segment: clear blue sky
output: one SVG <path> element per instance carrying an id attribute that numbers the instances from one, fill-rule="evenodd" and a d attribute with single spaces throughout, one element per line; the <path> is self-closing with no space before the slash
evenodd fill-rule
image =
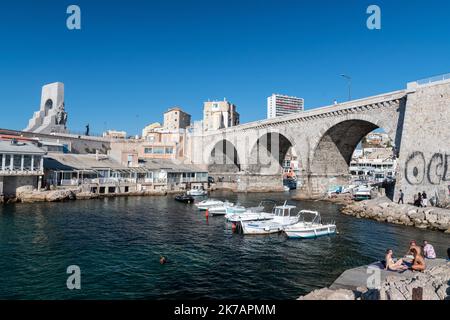
<path id="1" fill-rule="evenodd" d="M 202 115 L 202 102 L 208 99 L 221 99 L 225 97 L 237 105 L 243 122 L 266 118 L 266 97 L 275 92 L 305 97 L 307 109 L 331 104 L 334 99 L 342 101 L 347 99 L 347 84 L 338 74 L 345 73 L 353 77 L 353 98 L 366 96 L 404 88 L 407 82 L 437 74 L 450 72 L 450 5 L 448 1 L 372 1 L 356 0 L 328 1 L 200 0 L 120 1 L 50 0 L 30 1 L 17 0 L 0 3 L 0 104 L 2 112 L 0 128 L 23 129 L 39 104 L 41 85 L 57 81 L 65 82 L 66 108 L 69 114 L 69 129 L 82 131 L 88 122 L 92 132 L 100 132 L 106 128 L 127 130 L 130 134 L 138 133 L 148 123 L 162 120 L 162 113 L 170 106 L 179 105 L 199 121 Z M 69 31 L 66 27 L 66 7 L 71 4 L 80 5 L 82 12 L 82 31 Z M 366 28 L 366 8 L 371 4 L 378 4 L 382 10 L 382 31 L 371 31 Z"/>

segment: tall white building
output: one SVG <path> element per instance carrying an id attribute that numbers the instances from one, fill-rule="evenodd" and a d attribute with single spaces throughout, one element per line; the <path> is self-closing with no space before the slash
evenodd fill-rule
<path id="1" fill-rule="evenodd" d="M 268 119 L 276 117 L 290 114 L 303 111 L 304 109 L 304 99 L 302 98 L 276 94 L 271 94 L 273 95 L 267 98 L 267 117 Z"/>

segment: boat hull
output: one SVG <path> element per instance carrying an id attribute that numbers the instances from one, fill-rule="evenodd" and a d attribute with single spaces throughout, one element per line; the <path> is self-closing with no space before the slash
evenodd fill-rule
<path id="1" fill-rule="evenodd" d="M 284 231 L 289 238 L 298 238 L 307 239 L 320 237 L 325 236 L 332 235 L 336 233 L 336 227 L 334 226 L 325 226 L 321 227 L 312 228 L 290 229 L 285 229 Z"/>

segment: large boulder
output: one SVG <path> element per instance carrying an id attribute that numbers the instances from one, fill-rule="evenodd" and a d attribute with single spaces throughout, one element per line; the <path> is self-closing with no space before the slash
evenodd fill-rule
<path id="1" fill-rule="evenodd" d="M 44 192 L 35 191 L 33 192 L 22 192 L 21 194 L 17 195 L 17 199 L 22 202 L 25 203 L 42 202 L 46 201 L 46 197 L 48 193 L 44 191 Z"/>
<path id="2" fill-rule="evenodd" d="M 334 290 L 326 288 L 321 289 L 315 290 L 304 296 L 302 296 L 297 300 L 355 300 L 356 298 L 354 292 L 350 290 L 344 289 L 340 289 Z"/>
<path id="3" fill-rule="evenodd" d="M 75 195 L 72 190 L 56 190 L 54 191 L 50 191 L 46 196 L 46 201 L 52 202 L 68 200 L 72 200 L 75 199 Z"/>
<path id="4" fill-rule="evenodd" d="M 388 277 L 383 283 L 379 292 L 380 296 L 380 300 L 412 300 L 412 295 L 413 289 L 421 287 L 423 290 L 422 300 L 445 300 L 450 299 L 450 265 L 446 264 L 432 268 L 411 278 Z"/>
<path id="5" fill-rule="evenodd" d="M 16 196 L 20 197 L 21 194 L 25 193 L 29 193 L 33 192 L 34 188 L 34 186 L 30 185 L 27 185 L 23 186 L 16 188 Z"/>

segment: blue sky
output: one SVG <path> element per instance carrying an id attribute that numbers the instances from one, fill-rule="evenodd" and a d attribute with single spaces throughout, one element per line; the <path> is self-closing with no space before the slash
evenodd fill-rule
<path id="1" fill-rule="evenodd" d="M 65 82 L 69 129 L 81 132 L 89 122 L 92 132 L 102 132 L 105 128 L 125 130 L 135 135 L 148 123 L 162 120 L 162 113 L 170 106 L 179 105 L 197 120 L 201 119 L 203 100 L 226 98 L 237 105 L 243 122 L 266 118 L 266 97 L 275 92 L 304 97 L 307 109 L 331 104 L 333 100 L 344 101 L 347 97 L 347 83 L 338 75 L 345 73 L 353 77 L 353 97 L 357 98 L 404 88 L 407 82 L 438 74 L 450 72 L 450 4 L 446 1 L 366 1 L 362 0 L 320 1 L 209 0 L 113 1 L 56 0 L 26 1 L 18 0 L 0 4 L 0 105 L 2 112 L 0 128 L 23 129 L 39 104 L 41 85 L 57 81 Z M 82 13 L 82 30 L 72 32 L 66 28 L 66 7 L 71 4 L 80 5 Z M 382 29 L 373 31 L 366 29 L 366 8 L 371 4 L 380 5 L 382 12 Z"/>

